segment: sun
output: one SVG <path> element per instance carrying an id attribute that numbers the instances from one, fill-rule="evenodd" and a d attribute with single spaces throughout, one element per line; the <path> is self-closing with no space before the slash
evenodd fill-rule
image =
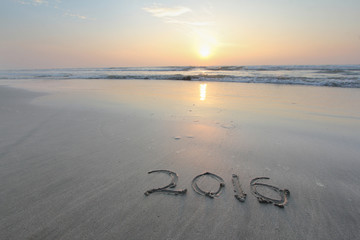
<path id="1" fill-rule="evenodd" d="M 199 53 L 202 58 L 206 58 L 209 57 L 210 53 L 211 55 L 211 50 L 209 46 L 207 45 L 202 45 L 199 50 Z"/>

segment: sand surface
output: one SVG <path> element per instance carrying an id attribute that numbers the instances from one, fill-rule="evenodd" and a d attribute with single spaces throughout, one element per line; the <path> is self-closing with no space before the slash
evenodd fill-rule
<path id="1" fill-rule="evenodd" d="M 360 89 L 229 83 L 158 81 L 53 80 L 37 81 L 16 80 L 12 82 L 0 81 L 0 239 L 358 239 L 360 232 Z M 281 188 L 288 188 L 291 193 L 288 204 L 282 209 L 269 204 L 260 204 L 251 193 L 249 184 L 251 179 L 262 176 L 271 177 L 270 183 Z M 207 171 L 220 175 L 226 183 L 225 191 L 215 200 L 197 194 L 190 188 L 193 177 Z M 186 196 L 176 196 L 159 193 L 144 196 L 146 190 L 168 184 L 171 178 L 165 174 L 147 174 L 149 170 L 166 169 L 176 172 L 180 177 L 176 189 L 187 188 Z M 234 172 L 238 175 L 242 188 L 248 195 L 243 204 L 234 198 L 231 176 Z M 199 182 L 199 186 L 206 190 L 217 190 L 217 181 L 209 178 Z M 272 192 L 263 189 L 265 195 L 279 197 Z"/>

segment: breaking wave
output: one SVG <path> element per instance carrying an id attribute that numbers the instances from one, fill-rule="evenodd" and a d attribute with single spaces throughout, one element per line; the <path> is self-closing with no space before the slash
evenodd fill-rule
<path id="1" fill-rule="evenodd" d="M 261 83 L 301 85 L 309 85 L 339 87 L 360 88 L 360 65 L 330 65 L 322 66 L 312 65 L 292 66 L 288 65 L 284 66 L 278 66 L 275 65 L 271 66 L 182 66 L 148 67 L 122 67 L 100 68 L 82 68 L 60 69 L 26 70 L 0 70 L 0 80 L 13 79 L 97 79 L 120 80 L 170 80 L 193 81 L 235 82 L 246 83 Z"/>

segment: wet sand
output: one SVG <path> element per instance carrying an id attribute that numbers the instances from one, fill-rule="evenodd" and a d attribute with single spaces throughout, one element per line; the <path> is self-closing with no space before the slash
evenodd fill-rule
<path id="1" fill-rule="evenodd" d="M 360 233 L 360 123 L 360 89 L 229 83 L 158 81 L 53 80 L 37 81 L 18 80 L 12 82 L 0 81 L 0 239 L 357 239 Z M 250 191 L 250 182 L 254 177 L 270 177 L 270 183 L 277 187 L 289 189 L 291 194 L 287 205 L 282 209 L 270 204 L 260 204 Z M 211 199 L 194 192 L 190 186 L 194 177 L 208 171 L 218 175 L 225 180 L 225 189 L 218 198 Z M 155 169 L 166 169 L 176 172 L 179 176 L 176 189 L 188 189 L 185 197 L 158 193 L 145 196 L 144 191 L 169 184 L 171 179 L 168 175 L 159 173 L 146 174 Z M 234 196 L 231 174 L 237 174 L 242 188 L 247 195 L 245 202 L 239 202 Z M 218 183 L 212 178 L 197 182 L 199 186 L 208 191 L 218 189 Z M 278 195 L 263 189 L 263 193 L 273 197 Z"/>

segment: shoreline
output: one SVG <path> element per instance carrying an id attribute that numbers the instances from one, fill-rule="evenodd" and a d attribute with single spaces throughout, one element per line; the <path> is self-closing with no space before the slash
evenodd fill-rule
<path id="1" fill-rule="evenodd" d="M 116 239 L 120 238 L 133 239 L 202 239 L 344 239 L 357 238 L 360 215 L 360 189 L 358 185 L 360 173 L 359 148 L 360 113 L 356 104 L 360 101 L 360 89 L 302 86 L 254 85 L 206 82 L 142 81 L 109 81 L 95 80 L 35 81 L 13 82 L 13 88 L 0 86 L 0 179 L 2 183 L 0 189 L 1 236 L 7 239 L 41 238 L 46 239 Z M 291 194 L 284 209 L 259 203 L 251 193 L 250 184 L 251 178 L 269 176 L 270 183 L 277 187 L 289 189 Z M 209 199 L 194 192 L 191 187 L 193 177 L 208 171 L 216 174 L 224 179 L 225 189 L 217 199 Z M 158 193 L 144 196 L 145 191 L 168 183 L 169 177 L 162 174 L 146 174 L 155 169 L 168 169 L 180 175 L 176 189 L 188 188 L 186 196 L 175 196 Z M 235 199 L 231 179 L 233 173 L 238 175 L 242 188 L 247 195 L 246 201 L 241 203 Z M 206 179 L 198 183 L 200 187 L 211 190 L 219 187 L 216 181 Z M 38 92 L 29 92 L 15 88 L 20 88 Z"/>
<path id="2" fill-rule="evenodd" d="M 284 85 L 313 86 L 323 86 L 347 88 L 360 88 L 360 65 L 261 65 L 257 66 L 171 66 L 149 67 L 87 68 L 44 69 L 12 70 L 6 70 L 0 71 L 0 79 L 16 80 L 21 79 L 38 80 L 36 79 L 49 80 L 55 79 L 60 80 L 70 80 L 74 79 L 83 80 L 110 80 L 114 81 L 119 80 L 169 80 L 173 81 L 218 82 L 257 83 Z"/>

